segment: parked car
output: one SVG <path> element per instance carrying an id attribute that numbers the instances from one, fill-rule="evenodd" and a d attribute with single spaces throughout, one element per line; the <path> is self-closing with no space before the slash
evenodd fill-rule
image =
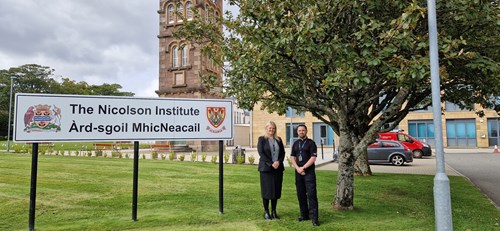
<path id="1" fill-rule="evenodd" d="M 379 133 L 379 140 L 390 140 L 399 141 L 401 142 L 412 151 L 414 159 L 415 158 L 421 158 L 424 156 L 432 156 L 432 151 L 430 145 L 423 143 L 409 135 L 401 131 L 391 131 L 393 132 L 389 132 Z"/>
<path id="2" fill-rule="evenodd" d="M 400 142 L 396 141 L 380 140 L 374 143 L 373 143 L 368 146 L 368 159 L 369 163 L 392 163 L 393 165 L 400 166 L 406 162 L 407 163 L 413 162 L 413 155 L 410 149 Z"/>

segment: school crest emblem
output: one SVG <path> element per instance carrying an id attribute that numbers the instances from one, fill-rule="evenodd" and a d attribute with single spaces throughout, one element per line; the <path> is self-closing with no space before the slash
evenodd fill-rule
<path id="1" fill-rule="evenodd" d="M 57 132 L 61 130 L 61 125 L 60 121 L 61 117 L 61 109 L 54 105 L 50 106 L 46 104 L 40 104 L 34 105 L 29 107 L 25 113 L 24 118 L 24 127 L 25 125 L 24 131 L 29 133 L 32 132 Z"/>
<path id="2" fill-rule="evenodd" d="M 207 130 L 208 130 L 213 133 L 217 133 L 221 132 L 226 129 L 225 128 L 224 126 L 220 128 L 219 128 L 223 123 L 225 119 L 226 115 L 226 108 L 224 107 L 208 107 L 206 108 L 207 118 L 210 124 L 214 129 L 210 128 L 210 126 L 207 126 Z"/>

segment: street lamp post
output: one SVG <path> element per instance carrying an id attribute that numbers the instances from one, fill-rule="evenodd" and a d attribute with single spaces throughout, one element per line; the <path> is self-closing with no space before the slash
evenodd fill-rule
<path id="1" fill-rule="evenodd" d="M 8 125 L 7 143 L 7 152 L 10 152 L 10 142 L 11 124 L 11 118 L 12 100 L 13 82 L 14 76 L 11 76 L 10 90 L 9 101 L 9 108 Z"/>
<path id="2" fill-rule="evenodd" d="M 449 179 L 446 174 L 445 169 L 444 151 L 443 144 L 442 125 L 441 106 L 439 66 L 438 53 L 438 38 L 436 16 L 436 5 L 435 0 L 427 0 L 428 12 L 429 42 L 430 69 L 431 75 L 432 101 L 434 126 L 436 142 L 436 174 L 434 178 L 434 203 L 436 230 L 439 231 L 452 231 L 453 229 L 451 206 L 450 186 Z"/>

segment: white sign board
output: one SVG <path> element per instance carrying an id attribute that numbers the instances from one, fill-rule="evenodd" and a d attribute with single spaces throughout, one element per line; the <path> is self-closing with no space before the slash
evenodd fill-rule
<path id="1" fill-rule="evenodd" d="M 78 141 L 105 141 L 128 140 L 132 141 L 147 140 L 221 140 L 233 138 L 232 100 L 179 99 L 167 98 L 145 98 L 100 96 L 62 95 L 34 94 L 17 93 L 15 103 L 14 141 L 21 142 Z"/>

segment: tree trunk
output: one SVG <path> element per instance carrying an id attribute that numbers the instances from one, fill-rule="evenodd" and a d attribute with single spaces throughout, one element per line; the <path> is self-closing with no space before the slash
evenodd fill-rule
<path id="1" fill-rule="evenodd" d="M 360 150 L 359 153 L 356 153 L 357 158 L 355 162 L 354 169 L 355 167 L 355 173 L 353 173 L 357 176 L 371 176 L 372 174 L 372 172 L 370 166 L 368 162 L 368 156 L 366 147 L 361 149 L 358 150 Z"/>
<path id="2" fill-rule="evenodd" d="M 339 156 L 338 175 L 336 187 L 336 193 L 333 204 L 333 207 L 338 210 L 352 210 L 354 207 L 353 203 L 354 195 L 354 164 L 353 143 L 348 132 L 344 132 L 349 129 L 341 129 L 339 143 Z"/>

